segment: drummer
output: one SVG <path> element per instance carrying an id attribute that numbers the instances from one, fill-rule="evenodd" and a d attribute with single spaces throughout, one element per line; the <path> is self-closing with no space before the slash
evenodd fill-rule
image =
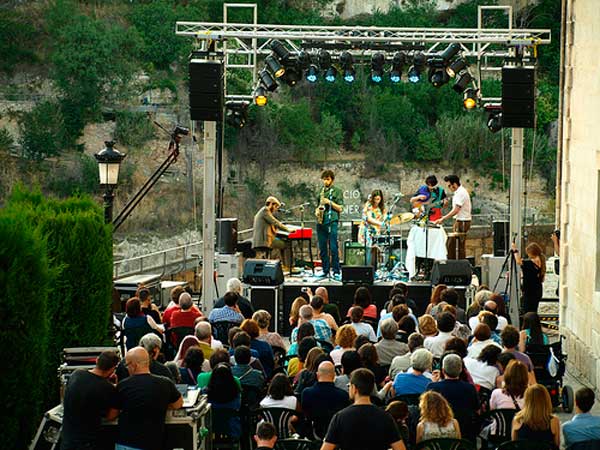
<path id="1" fill-rule="evenodd" d="M 372 253 L 376 250 L 373 248 L 374 242 L 374 238 L 381 233 L 386 217 L 387 212 L 385 207 L 383 194 L 381 190 L 377 189 L 372 191 L 363 209 L 362 221 L 359 229 L 358 238 L 359 243 L 364 244 L 366 248 L 366 264 L 370 265 L 373 259 Z"/>
<path id="2" fill-rule="evenodd" d="M 425 180 L 425 185 L 420 186 L 418 190 L 410 200 L 413 207 L 422 208 L 428 208 L 429 212 L 427 218 L 432 222 L 442 217 L 442 208 L 447 206 L 448 200 L 444 189 L 438 185 L 438 181 L 436 175 L 429 175 Z"/>

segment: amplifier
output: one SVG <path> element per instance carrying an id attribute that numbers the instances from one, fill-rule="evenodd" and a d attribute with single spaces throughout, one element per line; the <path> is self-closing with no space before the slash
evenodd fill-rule
<path id="1" fill-rule="evenodd" d="M 362 265 L 366 265 L 366 249 L 365 245 L 357 242 L 345 241 L 344 244 L 344 264 L 349 266 Z"/>
<path id="2" fill-rule="evenodd" d="M 431 282 L 433 286 L 440 284 L 452 285 L 453 286 L 470 286 L 472 279 L 472 269 L 468 260 L 464 259 L 465 260 L 436 260 L 433 265 L 431 273 Z"/>
<path id="3" fill-rule="evenodd" d="M 246 284 L 264 286 L 275 286 L 283 283 L 284 278 L 280 260 L 247 259 L 245 263 L 243 274 L 243 280 Z"/>
<path id="4" fill-rule="evenodd" d="M 348 266 L 344 265 L 341 270 L 342 274 L 342 284 L 363 284 L 372 285 L 374 281 L 374 270 L 373 266 L 360 265 L 352 266 Z"/>

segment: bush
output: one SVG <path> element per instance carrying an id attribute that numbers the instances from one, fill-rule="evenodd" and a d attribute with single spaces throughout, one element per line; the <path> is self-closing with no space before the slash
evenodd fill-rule
<path id="1" fill-rule="evenodd" d="M 59 105 L 54 102 L 46 101 L 35 106 L 31 111 L 23 113 L 19 121 L 20 137 L 20 142 L 22 149 L 23 156 L 31 160 L 39 161 L 48 157 L 57 156 L 62 151 L 66 141 L 64 130 L 64 120 Z"/>
<path id="2" fill-rule="evenodd" d="M 27 62 L 32 62 L 36 60 L 32 45 L 36 38 L 36 32 L 33 26 L 27 19 L 27 17 L 7 8 L 3 8 L 0 17 L 0 71 L 11 73 L 17 64 Z"/>
<path id="3" fill-rule="evenodd" d="M 0 359 L 4 362 L 0 371 L 0 389 L 3 394 L 3 406 L 8 411 L 0 416 L 0 427 L 2 434 L 2 448 L 9 450 L 19 450 L 27 448 L 41 419 L 45 385 L 44 380 L 50 377 L 56 380 L 56 372 L 52 373 L 48 371 L 47 360 L 48 353 L 47 342 L 48 324 L 46 310 L 50 276 L 45 242 L 41 234 L 36 231 L 32 224 L 15 214 L 0 209 L 0 296 L 0 314 L 2 318 Z"/>
<path id="4" fill-rule="evenodd" d="M 139 112 L 122 111 L 116 114 L 115 140 L 119 143 L 136 147 L 141 147 L 148 141 L 154 138 L 154 127 L 147 114 Z"/>
<path id="5" fill-rule="evenodd" d="M 79 154 L 72 164 L 62 165 L 50 172 L 48 184 L 45 187 L 55 195 L 59 197 L 64 198 L 80 194 L 94 194 L 99 190 L 98 167 L 97 161 L 93 157 L 86 154 Z"/>
<path id="6" fill-rule="evenodd" d="M 0 152 L 8 152 L 13 148 L 14 144 L 14 138 L 6 128 L 2 127 L 1 129 L 0 127 Z"/>

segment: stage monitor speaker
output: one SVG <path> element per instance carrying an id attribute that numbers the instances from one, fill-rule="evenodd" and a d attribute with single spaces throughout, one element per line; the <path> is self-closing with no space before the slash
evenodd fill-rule
<path id="1" fill-rule="evenodd" d="M 269 326 L 269 330 L 280 334 L 284 333 L 284 316 L 283 297 L 282 286 L 251 286 L 249 289 L 249 298 L 254 310 L 266 310 L 271 316 L 271 320 Z"/>
<path id="2" fill-rule="evenodd" d="M 471 265 L 468 260 L 436 260 L 433 264 L 431 275 L 431 282 L 433 286 L 440 284 L 445 284 L 451 286 L 467 286 L 471 284 L 472 278 L 472 270 Z"/>
<path id="3" fill-rule="evenodd" d="M 191 59 L 189 65 L 189 94 L 190 116 L 191 120 L 206 121 L 214 121 L 218 122 L 222 121 L 224 92 L 223 87 L 223 63 L 216 61 L 211 61 L 199 59 Z"/>
<path id="4" fill-rule="evenodd" d="M 361 265 L 352 266 L 344 265 L 341 270 L 342 274 L 342 284 L 363 284 L 372 285 L 374 281 L 374 270 L 373 266 Z"/>
<path id="5" fill-rule="evenodd" d="M 534 128 L 536 111 L 535 106 L 535 68 L 531 67 L 502 67 L 502 126 L 505 128 Z"/>
<path id="6" fill-rule="evenodd" d="M 355 266 L 366 265 L 366 249 L 365 245 L 357 242 L 344 241 L 344 264 L 346 265 Z"/>
<path id="7" fill-rule="evenodd" d="M 245 262 L 243 274 L 243 281 L 247 284 L 258 286 L 275 286 L 283 284 L 284 278 L 280 260 L 249 259 Z"/>
<path id="8" fill-rule="evenodd" d="M 216 252 L 223 254 L 234 254 L 237 244 L 237 236 L 238 222 L 237 218 L 220 218 L 216 220 L 216 229 L 217 233 Z"/>
<path id="9" fill-rule="evenodd" d="M 509 221 L 493 221 L 493 252 L 494 256 L 506 256 L 508 251 L 509 245 Z"/>

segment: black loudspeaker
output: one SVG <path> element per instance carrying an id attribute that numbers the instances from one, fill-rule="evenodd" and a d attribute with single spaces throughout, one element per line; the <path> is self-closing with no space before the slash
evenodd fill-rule
<path id="1" fill-rule="evenodd" d="M 282 334 L 284 331 L 284 318 L 283 295 L 281 286 L 254 286 L 249 289 L 249 299 L 255 311 L 262 309 L 268 311 L 271 316 L 271 321 L 269 325 L 269 331 L 273 331 Z"/>
<path id="2" fill-rule="evenodd" d="M 237 236 L 238 220 L 235 218 L 220 218 L 216 220 L 216 230 L 217 234 L 216 251 L 222 254 L 234 254 L 237 246 Z"/>
<path id="3" fill-rule="evenodd" d="M 535 128 L 535 68 L 531 67 L 503 67 L 502 72 L 502 126 L 505 128 Z"/>
<path id="4" fill-rule="evenodd" d="M 366 249 L 365 245 L 356 242 L 344 241 L 344 264 L 351 266 L 357 266 L 366 265 Z"/>
<path id="5" fill-rule="evenodd" d="M 431 273 L 431 282 L 433 286 L 440 284 L 445 284 L 451 286 L 467 286 L 471 284 L 472 278 L 472 270 L 471 265 L 468 260 L 436 260 L 433 265 Z"/>
<path id="6" fill-rule="evenodd" d="M 341 267 L 342 277 L 342 284 L 363 284 L 372 285 L 374 281 L 374 270 L 373 266 L 360 265 L 354 266 L 349 266 L 345 265 Z"/>
<path id="7" fill-rule="evenodd" d="M 243 281 L 247 284 L 261 286 L 275 286 L 283 284 L 284 278 L 280 260 L 247 259 L 245 263 L 243 274 Z"/>
<path id="8" fill-rule="evenodd" d="M 508 237 L 509 233 L 509 221 L 493 221 L 493 256 L 506 256 L 508 251 L 509 245 L 509 241 Z"/>
<path id="9" fill-rule="evenodd" d="M 189 65 L 189 94 L 190 116 L 191 120 L 208 121 L 222 121 L 223 109 L 223 63 L 216 61 L 210 61 L 198 59 L 191 59 Z"/>

